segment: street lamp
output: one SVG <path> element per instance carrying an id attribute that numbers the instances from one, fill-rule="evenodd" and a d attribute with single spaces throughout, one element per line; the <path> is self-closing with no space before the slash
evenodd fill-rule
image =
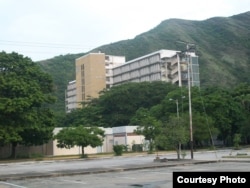
<path id="1" fill-rule="evenodd" d="M 171 101 L 175 100 L 176 104 L 177 115 L 178 123 L 179 125 L 179 104 L 178 99 L 174 99 L 170 98 L 169 100 Z M 179 141 L 178 146 L 179 154 L 178 157 L 181 153 L 181 144 Z M 185 98 L 185 96 L 182 96 L 182 98 Z"/>
<path id="2" fill-rule="evenodd" d="M 171 101 L 175 100 L 176 104 L 177 116 L 179 122 L 179 106 L 178 99 L 174 99 L 170 98 L 169 100 Z"/>
<path id="3" fill-rule="evenodd" d="M 176 102 L 176 106 L 177 112 L 176 110 L 177 113 L 177 117 L 179 121 L 179 104 L 178 99 L 174 99 L 171 98 L 168 100 L 173 101 L 174 100 Z M 184 96 L 180 97 L 183 99 L 186 97 Z"/>

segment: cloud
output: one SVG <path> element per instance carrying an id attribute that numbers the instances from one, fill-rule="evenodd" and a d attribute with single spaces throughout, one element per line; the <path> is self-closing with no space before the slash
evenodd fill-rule
<path id="1" fill-rule="evenodd" d="M 143 0 L 127 0 L 125 1 L 113 0 L 44 0 L 40 1 L 28 0 L 0 0 L 0 18 L 1 24 L 0 50 L 14 50 L 26 54 L 35 60 L 52 57 L 61 54 L 86 52 L 98 46 L 132 38 L 155 27 L 164 20 L 172 18 L 176 18 L 192 20 L 202 20 L 217 16 L 229 16 L 248 11 L 250 8 L 249 0 L 211 0 L 207 1 L 195 0 L 151 0 L 147 1 Z M 33 43 L 31 48 L 27 47 L 31 45 L 21 45 L 19 42 Z M 17 41 L 10 44 L 1 42 L 2 40 L 11 41 Z M 46 43 L 47 48 L 36 45 L 39 43 Z M 53 49 L 51 44 L 63 44 Z"/>

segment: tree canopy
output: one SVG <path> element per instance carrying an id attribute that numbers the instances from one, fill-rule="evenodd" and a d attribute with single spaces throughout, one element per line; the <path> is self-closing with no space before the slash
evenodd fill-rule
<path id="1" fill-rule="evenodd" d="M 52 104 L 56 101 L 52 94 L 53 88 L 53 81 L 50 75 L 41 71 L 38 65 L 28 58 L 13 52 L 9 54 L 1 51 L 0 56 L 0 130 L 0 143 L 3 145 L 8 143 L 12 144 L 12 156 L 15 157 L 15 148 L 18 143 L 26 145 L 38 145 L 49 141 L 53 136 L 52 132 L 55 125 L 54 122 L 54 118 L 53 114 L 47 106 L 48 104 Z"/>
<path id="2" fill-rule="evenodd" d="M 97 99 L 93 99 L 82 109 L 78 110 L 74 110 L 73 112 L 66 116 L 63 126 L 71 126 L 75 124 L 92 125 L 106 127 L 114 127 L 128 125 L 130 122 L 130 120 L 139 108 L 149 108 L 160 103 L 165 97 L 168 92 L 173 90 L 176 86 L 169 83 L 158 81 L 152 83 L 148 82 L 136 83 L 128 83 L 121 85 L 110 88 L 112 89 L 102 91 L 100 97 Z M 71 119 L 73 115 L 75 118 Z"/>
<path id="3" fill-rule="evenodd" d="M 93 99 L 82 109 L 78 109 L 67 115 L 64 126 L 75 126 L 81 124 L 87 126 L 91 125 L 105 127 L 112 127 L 128 125 L 139 125 L 138 133 L 142 134 L 152 143 L 152 147 L 159 131 L 158 128 L 164 128 L 175 121 L 170 118 L 178 115 L 181 123 L 183 118 L 187 124 L 185 129 L 189 127 L 189 106 L 188 89 L 185 87 L 180 87 L 164 82 L 157 82 L 128 83 L 123 85 L 116 86 L 102 92 L 99 98 Z M 212 144 L 215 138 L 221 141 L 227 146 L 232 145 L 235 134 L 241 134 L 242 142 L 246 143 L 250 143 L 250 138 L 249 131 L 250 127 L 249 120 L 250 115 L 249 106 L 249 94 L 250 92 L 248 84 L 239 84 L 239 86 L 230 90 L 224 88 L 210 87 L 199 88 L 195 86 L 191 88 L 192 119 L 193 127 L 193 140 L 195 147 L 201 147 Z M 160 129 L 160 132 L 164 131 Z"/>
<path id="4" fill-rule="evenodd" d="M 82 155 L 84 155 L 84 147 L 90 146 L 93 147 L 101 146 L 103 141 L 104 133 L 105 132 L 101 129 L 96 127 L 86 127 L 79 125 L 81 126 L 67 128 L 63 128 L 58 134 L 56 134 L 54 138 L 57 139 L 58 144 L 56 145 L 61 148 L 65 148 L 69 149 L 75 146 L 78 146 L 82 148 Z"/>

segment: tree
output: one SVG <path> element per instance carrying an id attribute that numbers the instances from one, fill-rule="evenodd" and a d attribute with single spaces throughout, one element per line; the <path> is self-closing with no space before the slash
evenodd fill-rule
<path id="1" fill-rule="evenodd" d="M 185 144 L 188 142 L 189 138 L 189 133 L 187 125 L 186 127 L 186 122 L 184 118 L 179 118 L 175 116 L 171 116 L 168 122 L 161 127 L 160 132 L 156 137 L 156 145 L 164 149 L 175 149 L 177 153 L 177 158 L 180 159 L 180 144 Z"/>
<path id="2" fill-rule="evenodd" d="M 161 101 L 161 103 L 155 106 L 151 107 L 150 111 L 153 116 L 157 119 L 163 122 L 167 122 L 167 126 L 170 122 L 175 125 L 173 117 L 177 117 L 176 122 L 179 116 L 180 124 L 185 122 L 185 126 L 189 128 L 189 102 L 186 96 L 188 96 L 188 92 L 186 88 L 177 88 L 166 95 L 165 99 Z M 193 110 L 192 116 L 194 144 L 195 143 L 200 146 L 204 143 L 208 143 L 212 138 L 212 136 L 216 136 L 217 132 L 218 132 L 213 121 L 212 117 L 208 115 L 204 109 L 204 103 L 201 97 L 199 87 L 192 87 L 192 112 Z M 170 145 L 166 145 L 166 147 L 170 148 Z M 206 96 L 209 97 L 209 92 Z M 173 146 L 178 146 L 174 144 Z M 171 147 L 174 148 L 176 147 Z"/>
<path id="3" fill-rule="evenodd" d="M 129 124 L 130 120 L 134 115 L 138 109 L 142 107 L 150 109 L 149 108 L 160 103 L 164 98 L 167 93 L 175 88 L 179 87 L 178 86 L 168 83 L 161 81 L 156 81 L 154 82 L 145 82 L 137 83 L 133 82 L 124 84 L 110 88 L 109 90 L 103 91 L 99 98 L 99 105 L 101 108 L 102 121 L 105 127 L 114 127 Z"/>
<path id="4" fill-rule="evenodd" d="M 83 126 L 79 126 L 77 127 L 73 127 L 63 128 L 59 133 L 54 136 L 54 139 L 57 139 L 58 144 L 56 145 L 60 148 L 65 148 L 69 149 L 75 146 L 78 146 L 82 148 L 82 153 L 83 157 L 85 155 L 84 151 L 84 147 L 90 146 L 93 147 L 101 146 L 103 142 L 104 132 L 102 129 L 95 127 L 90 127 L 88 128 Z"/>
<path id="5" fill-rule="evenodd" d="M 207 145 L 214 146 L 213 139 L 213 138 L 217 136 L 219 131 L 217 130 L 219 129 L 215 128 L 213 119 L 207 115 L 203 113 L 194 112 L 193 115 L 192 121 L 193 125 L 193 133 L 194 147 L 198 146 L 201 147 L 205 144 Z M 187 121 L 187 118 L 186 119 Z"/>
<path id="6" fill-rule="evenodd" d="M 204 105 L 207 114 L 213 119 L 214 123 L 218 129 L 219 130 L 218 139 L 222 140 L 223 141 L 225 145 L 232 145 L 233 143 L 233 135 L 238 132 L 239 132 L 240 127 L 240 123 L 243 119 L 242 120 L 243 116 L 242 111 L 239 103 L 235 101 L 233 97 L 231 92 L 228 90 L 220 88 L 213 87 L 211 88 L 207 88 L 207 89 L 203 91 Z M 198 108 L 198 107 L 197 103 L 196 106 L 192 109 Z"/>
<path id="7" fill-rule="evenodd" d="M 159 134 L 160 130 L 160 122 L 151 115 L 150 114 L 149 110 L 144 108 L 139 108 L 136 112 L 135 116 L 131 119 L 131 124 L 139 125 L 135 131 L 137 134 L 144 135 L 146 140 L 150 141 L 149 142 L 149 152 L 152 153 L 154 148 L 154 145 L 155 137 Z"/>
<path id="8" fill-rule="evenodd" d="M 38 65 L 34 63 L 31 59 L 13 52 L 9 54 L 2 52 L 0 54 L 0 130 L 1 128 L 0 143 L 5 144 L 12 143 L 12 151 L 11 156 L 16 157 L 15 149 L 17 144 L 32 145 L 39 145 L 47 142 L 52 138 L 52 134 L 54 127 L 54 118 L 53 113 L 49 110 L 48 105 L 54 103 L 55 99 L 53 96 L 53 82 L 51 76 L 41 71 Z"/>
<path id="9" fill-rule="evenodd" d="M 63 124 L 63 125 L 67 127 L 70 126 L 76 126 L 80 125 L 91 126 L 103 127 L 102 117 L 101 112 L 101 107 L 98 105 L 94 105 L 91 101 L 91 104 L 86 106 L 85 107 L 72 110 L 71 112 L 66 114 Z"/>
<path id="10" fill-rule="evenodd" d="M 241 83 L 235 88 L 232 94 L 233 97 L 236 102 L 238 102 L 241 108 L 242 113 L 241 114 L 241 118 L 243 119 L 240 123 L 240 127 L 238 131 L 239 132 L 240 132 L 243 143 L 248 144 L 250 143 L 250 85 L 246 83 Z M 236 133 L 237 135 L 237 132 Z"/>

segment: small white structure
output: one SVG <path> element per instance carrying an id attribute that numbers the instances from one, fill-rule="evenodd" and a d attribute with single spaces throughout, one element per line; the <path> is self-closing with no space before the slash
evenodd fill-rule
<path id="1" fill-rule="evenodd" d="M 128 150 L 132 150 L 133 143 L 134 144 L 143 144 L 144 140 L 144 136 L 142 135 L 138 135 L 133 131 L 138 127 L 136 126 L 123 126 L 119 127 L 113 127 L 113 133 L 114 145 L 123 145 L 127 146 Z"/>
<path id="2" fill-rule="evenodd" d="M 138 145 L 146 143 L 146 142 L 143 135 L 138 135 L 133 131 L 138 127 L 136 126 L 120 126 L 122 127 L 105 128 L 99 127 L 105 131 L 105 133 L 104 140 L 102 146 L 97 147 L 93 148 L 89 146 L 84 148 L 84 150 L 85 154 L 89 154 L 104 153 L 113 152 L 113 145 L 126 145 L 129 151 L 132 150 L 132 146 L 135 144 L 139 144 Z M 81 147 L 77 147 L 77 146 L 70 149 L 60 148 L 57 147 L 57 140 L 51 140 L 46 144 L 38 146 L 33 146 L 27 147 L 29 146 L 18 145 L 16 149 L 16 151 L 17 155 L 24 156 L 28 156 L 34 154 L 40 154 L 46 156 L 51 156 L 74 155 L 78 155 L 82 154 L 82 152 Z M 0 147 L 0 158 L 3 158 L 8 157 L 11 153 L 11 145 L 7 145 L 3 147 Z M 58 132 L 64 128 L 55 128 L 53 132 L 55 136 Z"/>
<path id="3" fill-rule="evenodd" d="M 113 152 L 113 145 L 123 145 L 127 146 L 128 150 L 132 150 L 133 143 L 134 144 L 143 144 L 144 142 L 144 136 L 142 135 L 138 135 L 133 131 L 138 127 L 136 126 L 120 126 L 122 127 L 104 128 L 100 127 L 105 131 L 105 135 L 103 143 L 103 145 L 95 148 L 93 148 L 89 146 L 85 148 L 84 149 L 85 154 L 91 154 L 100 153 Z M 47 144 L 52 144 L 52 152 L 50 155 L 54 156 L 65 155 L 77 155 L 82 153 L 81 148 L 81 147 L 76 146 L 70 149 L 62 148 L 58 148 L 57 145 L 57 141 L 55 140 L 52 142 Z M 54 133 L 55 134 L 56 134 L 61 130 L 64 128 L 55 128 Z"/>

